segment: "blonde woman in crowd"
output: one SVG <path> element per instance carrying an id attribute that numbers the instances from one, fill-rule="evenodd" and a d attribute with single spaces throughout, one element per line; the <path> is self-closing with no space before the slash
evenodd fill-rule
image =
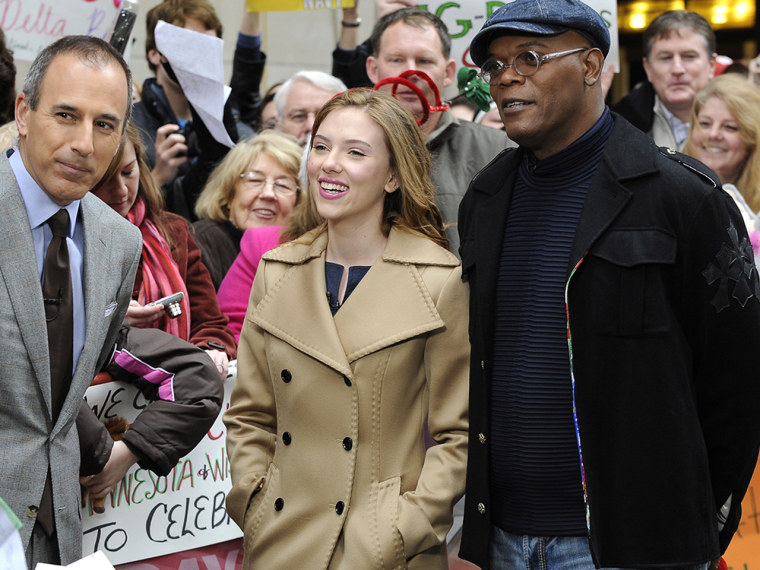
<path id="1" fill-rule="evenodd" d="M 714 171 L 719 177 L 724 189 L 732 196 L 744 218 L 755 255 L 756 265 L 760 266 L 760 160 L 757 147 L 760 142 L 760 89 L 738 74 L 725 74 L 715 78 L 697 94 L 694 105 L 689 135 L 684 152 L 700 160 Z"/>
<path id="2" fill-rule="evenodd" d="M 199 220 L 192 225 L 195 238 L 203 254 L 203 261 L 209 271 L 214 287 L 218 290 L 223 279 L 239 252 L 242 235 L 248 228 L 268 226 L 283 226 L 292 210 L 299 200 L 300 189 L 298 175 L 302 150 L 292 137 L 269 130 L 253 138 L 245 140 L 234 146 L 212 173 L 196 203 L 195 210 Z M 254 184 L 253 181 L 262 178 L 276 183 Z"/>

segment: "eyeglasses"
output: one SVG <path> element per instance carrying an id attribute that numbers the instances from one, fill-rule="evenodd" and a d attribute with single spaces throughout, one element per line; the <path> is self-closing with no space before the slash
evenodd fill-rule
<path id="1" fill-rule="evenodd" d="M 508 64 L 496 59 L 486 61 L 482 66 L 479 76 L 486 82 L 492 85 L 497 84 L 501 76 L 508 68 L 512 67 L 518 75 L 529 77 L 535 75 L 543 63 L 547 61 L 594 48 L 576 48 L 574 49 L 541 55 L 533 51 L 525 51 L 517 54 L 514 58 L 512 64 Z"/>
<path id="2" fill-rule="evenodd" d="M 289 113 L 284 116 L 283 120 L 294 124 L 299 125 L 306 123 L 309 118 L 310 117 L 314 118 L 317 112 L 318 111 L 294 111 Z"/>
<path id="3" fill-rule="evenodd" d="M 280 197 L 287 197 L 291 196 L 297 192 L 297 187 L 292 181 L 285 179 L 267 179 L 255 172 L 245 172 L 239 176 L 244 182 L 246 188 L 252 190 L 256 190 L 260 191 L 264 189 L 266 185 L 271 185 L 273 192 Z"/>

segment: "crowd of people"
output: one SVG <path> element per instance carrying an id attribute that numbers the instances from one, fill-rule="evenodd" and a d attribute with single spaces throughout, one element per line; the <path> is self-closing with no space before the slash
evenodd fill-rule
<path id="1" fill-rule="evenodd" d="M 718 74 L 716 36 L 702 15 L 681 9 L 661 13 L 643 33 L 645 81 L 612 106 L 606 102 L 611 76 L 603 70 L 611 39 L 603 18 L 582 1 L 513 0 L 496 9 L 473 38 L 469 53 L 479 72 L 457 73 L 449 31 L 439 17 L 407 0 L 379 0 L 372 35 L 361 43 L 357 6 L 342 9 L 341 36 L 332 57 L 332 73 L 303 69 L 265 89 L 260 15 L 243 5 L 228 98 L 221 119 L 234 146 L 221 145 L 188 99 L 170 61 L 157 47 L 157 22 L 222 38 L 222 22 L 208 0 L 165 0 L 148 11 L 145 53 L 152 73 L 137 94 L 129 67 L 108 41 L 72 35 L 43 48 L 16 96 L 12 53 L 0 47 L 0 80 L 11 85 L 0 99 L 0 118 L 9 122 L 0 162 L 0 222 L 6 245 L 0 249 L 0 393 L 0 495 L 24 524 L 20 532 L 27 565 L 73 563 L 81 553 L 80 489 L 97 500 L 107 496 L 135 463 L 162 476 L 201 439 L 220 412 L 230 363 L 237 360 L 237 375 L 225 421 L 233 486 L 226 499 L 227 512 L 244 532 L 243 568 L 448 569 L 447 539 L 455 504 L 465 496 L 460 556 L 482 568 L 717 570 L 742 517 L 741 508 L 760 450 L 760 381 L 753 358 L 760 341 L 760 93 L 750 61 Z M 150 402 L 121 441 L 114 442 L 82 397 L 98 373 L 136 384 Z M 449 107 L 440 96 L 458 82 L 462 93 Z"/>

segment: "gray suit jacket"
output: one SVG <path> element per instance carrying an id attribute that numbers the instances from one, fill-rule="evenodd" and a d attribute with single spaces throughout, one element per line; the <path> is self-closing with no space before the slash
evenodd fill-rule
<path id="1" fill-rule="evenodd" d="M 129 303 L 141 250 L 141 237 L 138 229 L 113 211 L 97 197 L 89 194 L 82 199 L 80 209 L 84 235 L 83 284 L 86 316 L 85 343 L 74 374 L 69 392 L 56 423 L 52 424 L 50 371 L 44 307 L 29 221 L 17 182 L 4 153 L 0 157 L 0 327 L 0 495 L 12 508 L 24 525 L 20 531 L 25 549 L 28 545 L 48 469 L 51 471 L 54 507 L 61 562 L 65 565 L 81 558 L 81 524 L 79 516 L 79 445 L 75 422 L 83 395 L 96 373 L 109 357 Z"/>

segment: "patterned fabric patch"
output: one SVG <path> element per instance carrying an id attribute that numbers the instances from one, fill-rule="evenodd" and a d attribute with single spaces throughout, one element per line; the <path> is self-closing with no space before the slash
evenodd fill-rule
<path id="1" fill-rule="evenodd" d="M 714 261 L 709 263 L 707 267 L 702 273 L 709 286 L 718 282 L 718 289 L 711 302 L 718 313 L 730 306 L 731 298 L 735 299 L 743 308 L 753 296 L 760 300 L 760 283 L 757 277 L 757 270 L 754 263 L 754 256 L 752 246 L 749 240 L 745 237 L 739 240 L 738 233 L 735 227 L 732 225 L 727 228 L 727 232 L 731 240 L 731 244 L 723 243 Z"/>

